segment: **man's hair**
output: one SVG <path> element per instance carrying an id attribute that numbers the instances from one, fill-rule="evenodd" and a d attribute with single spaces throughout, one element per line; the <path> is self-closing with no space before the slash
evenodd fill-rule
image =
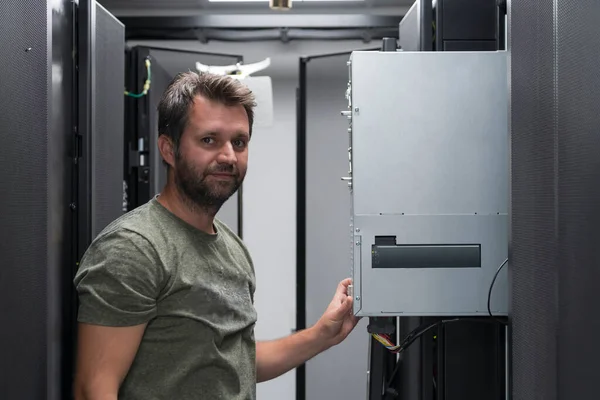
<path id="1" fill-rule="evenodd" d="M 251 90 L 238 80 L 227 76 L 223 76 L 207 73 L 199 73 L 191 71 L 177 74 L 163 94 L 158 106 L 158 135 L 165 135 L 171 138 L 176 152 L 179 148 L 180 139 L 187 125 L 190 110 L 196 97 L 201 96 L 209 100 L 217 102 L 226 106 L 235 106 L 242 105 L 247 113 L 249 124 L 249 132 L 251 136 L 254 119 L 255 98 Z"/>

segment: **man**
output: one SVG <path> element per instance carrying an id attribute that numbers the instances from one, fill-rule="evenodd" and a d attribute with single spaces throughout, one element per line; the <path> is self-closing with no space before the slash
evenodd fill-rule
<path id="1" fill-rule="evenodd" d="M 312 327 L 282 339 L 255 343 L 254 328 L 257 317 L 254 307 L 255 275 L 252 260 L 242 241 L 215 216 L 222 205 L 238 189 L 246 174 L 255 103 L 252 93 L 239 81 L 226 77 L 189 72 L 178 75 L 166 90 L 159 105 L 159 150 L 168 170 L 168 181 L 163 191 L 149 202 L 113 222 L 100 233 L 86 253 L 74 281 L 80 298 L 78 346 L 75 392 L 77 400 L 171 400 L 203 399 L 250 400 L 255 399 L 256 383 L 278 377 L 345 339 L 358 321 L 351 313 L 352 298 L 347 295 L 348 279 L 340 283 L 332 301 L 319 321 Z"/>

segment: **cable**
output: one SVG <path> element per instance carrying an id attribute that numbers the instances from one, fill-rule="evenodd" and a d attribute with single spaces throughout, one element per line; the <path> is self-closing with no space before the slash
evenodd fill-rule
<path id="1" fill-rule="evenodd" d="M 371 334 L 373 338 L 382 344 L 393 353 L 398 354 L 407 349 L 407 348 L 424 334 L 437 326 L 451 322 L 462 321 L 467 321 L 489 323 L 494 323 L 496 322 L 485 319 L 478 319 L 466 317 L 458 318 L 446 319 L 427 324 L 423 324 L 416 328 L 407 335 L 401 343 L 400 345 L 394 345 L 389 336 L 384 334 Z M 397 395 L 392 387 L 393 380 L 399 369 L 401 362 L 399 359 L 386 383 L 385 392 L 386 395 Z M 507 262 L 505 261 L 500 268 Z"/>
<path id="2" fill-rule="evenodd" d="M 140 98 L 146 95 L 147 95 L 148 92 L 150 88 L 151 80 L 151 63 L 149 58 L 146 58 L 145 63 L 146 68 L 147 72 L 147 78 L 145 82 L 143 87 L 143 91 L 138 94 L 128 92 L 130 91 L 125 90 L 124 95 L 136 98 Z"/>
<path id="3" fill-rule="evenodd" d="M 416 340 L 426 332 L 441 324 L 449 322 L 470 320 L 475 321 L 481 321 L 481 320 L 466 318 L 452 318 L 454 319 L 442 320 L 429 324 L 424 324 L 418 327 L 407 335 L 407 336 L 399 345 L 395 345 L 389 336 L 385 334 L 379 334 L 373 333 L 372 337 L 393 353 L 398 354 L 402 352 Z M 498 276 L 503 267 L 508 263 L 508 257 L 498 268 L 489 287 L 487 306 L 489 315 L 497 322 L 506 325 L 506 322 L 498 319 L 491 313 L 491 296 L 493 287 Z"/>
<path id="4" fill-rule="evenodd" d="M 405 350 L 407 348 L 415 341 L 428 331 L 439 325 L 449 322 L 452 322 L 460 320 L 471 320 L 468 318 L 452 318 L 454 319 L 441 320 L 428 324 L 423 324 L 416 328 L 407 335 L 404 339 L 399 345 L 395 345 L 392 341 L 388 335 L 382 334 L 372 334 L 372 337 L 386 347 L 387 349 L 393 353 L 398 354 Z"/>
<path id="5" fill-rule="evenodd" d="M 409 333 L 399 345 L 395 345 L 389 336 L 385 334 L 380 334 L 372 333 L 372 337 L 394 354 L 399 354 L 405 350 L 415 341 L 428 331 L 439 325 L 450 322 L 461 321 L 490 322 L 492 321 L 479 319 L 465 318 L 452 318 L 454 319 L 441 320 L 428 324 L 423 324 Z M 507 323 L 496 318 L 491 311 L 491 296 L 494 284 L 501 270 L 508 261 L 508 257 L 498 268 L 489 287 L 487 306 L 489 315 L 493 318 L 495 323 L 496 322 L 507 326 Z M 386 395 L 397 395 L 392 388 L 392 384 L 395 376 L 399 369 L 401 363 L 399 359 L 387 382 L 385 392 Z"/>
<path id="6" fill-rule="evenodd" d="M 507 323 L 503 321 L 500 320 L 493 315 L 491 311 L 491 296 L 493 287 L 498 276 L 500 272 L 504 266 L 508 261 L 508 257 L 500 266 L 497 270 L 491 283 L 489 288 L 487 305 L 489 316 L 491 317 L 497 322 L 504 325 L 507 325 Z"/>
<path id="7" fill-rule="evenodd" d="M 450 322 L 461 320 L 465 320 L 468 318 L 452 318 L 454 319 L 440 320 L 433 323 L 423 324 L 411 331 L 399 345 L 394 345 L 389 336 L 384 334 L 372 334 L 373 338 L 382 344 L 393 353 L 398 354 L 404 351 L 413 343 L 428 331 L 436 327 L 436 326 Z M 397 360 L 395 367 L 386 383 L 385 391 L 385 395 L 397 396 L 397 394 L 392 387 L 393 380 L 399 369 L 401 362 Z"/>

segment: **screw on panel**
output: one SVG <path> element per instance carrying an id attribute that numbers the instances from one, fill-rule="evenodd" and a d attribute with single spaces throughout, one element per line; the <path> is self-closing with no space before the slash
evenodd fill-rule
<path id="1" fill-rule="evenodd" d="M 360 296 L 356 296 L 356 300 L 359 301 L 360 301 Z"/>

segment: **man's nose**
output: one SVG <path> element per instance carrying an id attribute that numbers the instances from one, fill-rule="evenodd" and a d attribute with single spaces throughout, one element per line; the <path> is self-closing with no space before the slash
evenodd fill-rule
<path id="1" fill-rule="evenodd" d="M 236 154 L 231 143 L 228 142 L 221 148 L 218 159 L 218 162 L 223 163 L 234 164 L 238 161 L 237 160 Z"/>

